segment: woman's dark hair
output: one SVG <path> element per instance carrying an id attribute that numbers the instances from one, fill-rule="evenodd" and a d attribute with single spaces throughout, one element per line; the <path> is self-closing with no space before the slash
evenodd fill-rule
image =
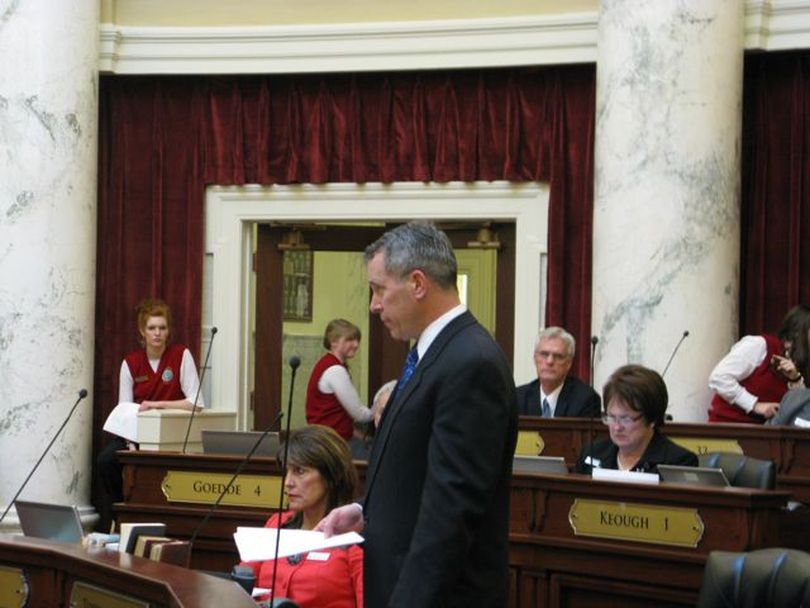
<path id="1" fill-rule="evenodd" d="M 665 414 L 668 402 L 668 392 L 662 377 L 655 371 L 639 365 L 630 364 L 621 367 L 614 371 L 608 379 L 603 388 L 603 408 L 606 413 L 611 400 L 615 398 L 624 402 L 631 410 L 642 414 L 647 423 L 653 423 L 657 426 L 662 426 L 665 421 Z"/>
<path id="2" fill-rule="evenodd" d="M 350 503 L 356 496 L 359 485 L 357 472 L 352 462 L 348 444 L 332 428 L 320 425 L 311 425 L 290 432 L 287 461 L 292 465 L 314 468 L 319 472 L 326 486 L 328 498 L 326 509 L 327 513 L 337 507 Z M 303 522 L 303 514 L 298 512 L 282 526 L 288 528 L 300 528 Z M 284 460 L 285 447 L 282 443 L 277 459 L 286 470 L 287 464 Z"/>
<path id="3" fill-rule="evenodd" d="M 790 309 L 785 316 L 777 335 L 784 342 L 791 341 L 790 357 L 799 371 L 806 379 L 810 378 L 810 307 L 800 304 Z"/>

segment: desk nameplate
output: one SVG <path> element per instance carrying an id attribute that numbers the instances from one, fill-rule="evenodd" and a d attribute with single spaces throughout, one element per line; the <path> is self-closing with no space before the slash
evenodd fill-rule
<path id="1" fill-rule="evenodd" d="M 690 451 L 698 455 L 706 454 L 716 452 L 726 452 L 738 454 L 744 454 L 743 450 L 737 440 L 733 439 L 673 436 L 669 437 L 673 442 Z"/>
<path id="2" fill-rule="evenodd" d="M 161 490 L 169 502 L 177 502 L 203 504 L 211 504 L 215 502 L 226 487 L 233 474 L 221 473 L 168 470 L 161 484 Z M 259 507 L 264 509 L 278 507 L 281 489 L 281 477 L 271 475 L 243 475 L 237 477 L 222 499 L 220 504 L 232 506 Z"/>
<path id="3" fill-rule="evenodd" d="M 533 431 L 519 431 L 515 451 L 515 455 L 525 455 L 536 456 L 541 454 L 545 447 L 545 443 L 539 432 Z"/>
<path id="4" fill-rule="evenodd" d="M 70 599 L 70 606 L 80 607 L 129 608 L 149 608 L 150 603 L 111 591 L 80 581 L 73 582 Z"/>
<path id="5" fill-rule="evenodd" d="M 29 597 L 29 585 L 24 572 L 22 569 L 5 566 L 0 566 L 0 607 L 5 608 L 17 607 L 21 608 L 27 605 Z"/>
<path id="6" fill-rule="evenodd" d="M 703 521 L 696 509 L 621 502 L 604 501 L 585 499 L 575 499 L 569 512 L 569 522 L 576 535 L 608 539 L 614 539 L 681 547 L 696 548 L 701 540 L 705 529 Z"/>

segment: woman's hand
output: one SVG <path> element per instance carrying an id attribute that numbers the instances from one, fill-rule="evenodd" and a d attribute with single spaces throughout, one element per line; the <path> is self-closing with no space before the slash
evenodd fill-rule
<path id="1" fill-rule="evenodd" d="M 161 403 L 156 401 L 147 401 L 145 400 L 139 404 L 139 412 L 148 410 L 153 409 L 158 409 L 161 407 Z"/>
<path id="2" fill-rule="evenodd" d="M 756 413 L 768 419 L 773 418 L 779 410 L 779 402 L 760 402 L 755 403 L 753 410 Z"/>
<path id="3" fill-rule="evenodd" d="M 785 378 L 788 382 L 796 382 L 801 379 L 801 374 L 796 367 L 795 363 L 788 358 L 776 355 L 771 358 L 771 367 Z"/>

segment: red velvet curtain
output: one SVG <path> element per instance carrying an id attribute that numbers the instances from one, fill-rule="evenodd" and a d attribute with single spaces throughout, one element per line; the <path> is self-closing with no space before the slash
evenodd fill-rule
<path id="1" fill-rule="evenodd" d="M 756 334 L 777 329 L 786 310 L 798 303 L 810 304 L 810 52 L 754 54 L 746 58 L 744 100 L 742 178 L 740 327 L 742 334 Z"/>
<path id="2" fill-rule="evenodd" d="M 187 343 L 196 353 L 200 343 L 203 236 L 203 200 L 205 184 L 363 182 L 479 180 L 551 181 L 548 323 L 564 325 L 585 343 L 590 331 L 592 188 L 592 139 L 594 120 L 594 66 L 545 68 L 357 75 L 245 77 L 105 77 L 101 79 L 94 443 L 97 451 L 101 441 L 101 425 L 116 401 L 118 370 L 123 354 L 139 345 L 133 307 L 143 296 L 163 296 L 174 310 L 175 341 Z M 587 378 L 587 348 L 579 356 L 576 372 Z"/>

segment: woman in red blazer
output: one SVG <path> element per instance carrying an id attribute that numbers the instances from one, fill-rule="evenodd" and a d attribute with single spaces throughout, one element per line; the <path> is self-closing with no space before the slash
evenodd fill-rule
<path id="1" fill-rule="evenodd" d="M 331 428 L 318 424 L 291 431 L 284 486 L 290 510 L 281 515 L 281 528 L 311 530 L 332 508 L 350 503 L 355 497 L 358 486 L 358 478 L 346 442 Z M 309 552 L 278 560 L 275 584 L 275 597 L 290 598 L 302 608 L 363 608 L 363 551 L 357 544 L 346 547 Z M 256 578 L 256 587 L 271 589 L 273 585 L 274 560 L 242 564 L 253 568 Z M 266 527 L 278 527 L 279 515 L 275 514 L 267 521 Z M 270 593 L 255 598 L 259 601 L 269 599 Z M 283 445 L 280 452 L 283 457 Z"/>

